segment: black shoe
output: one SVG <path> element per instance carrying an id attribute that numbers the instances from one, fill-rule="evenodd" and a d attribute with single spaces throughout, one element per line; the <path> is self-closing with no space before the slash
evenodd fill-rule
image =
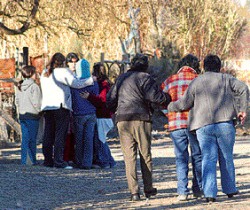
<path id="1" fill-rule="evenodd" d="M 203 197 L 204 195 L 202 191 L 194 193 L 193 192 L 193 197 L 197 199 Z"/>
<path id="2" fill-rule="evenodd" d="M 148 191 L 144 191 L 146 199 L 147 198 L 151 198 L 149 197 L 153 196 L 157 194 L 157 188 L 152 188 L 152 189 Z"/>
<path id="3" fill-rule="evenodd" d="M 233 198 L 235 194 L 236 195 L 239 194 L 239 191 L 236 191 L 236 192 L 229 194 L 227 194 L 228 198 Z"/>
<path id="4" fill-rule="evenodd" d="M 140 200 L 140 196 L 139 193 L 135 193 L 137 194 L 131 194 L 131 196 L 130 200 L 133 201 L 139 201 Z"/>
<path id="5" fill-rule="evenodd" d="M 207 202 L 212 203 L 210 202 L 215 202 L 217 200 L 215 198 L 211 197 L 207 197 L 206 200 Z"/>

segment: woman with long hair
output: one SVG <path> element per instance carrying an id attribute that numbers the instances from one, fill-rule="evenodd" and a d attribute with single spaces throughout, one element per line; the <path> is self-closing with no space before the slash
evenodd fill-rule
<path id="1" fill-rule="evenodd" d="M 66 59 L 61 53 L 55 53 L 52 57 L 48 65 L 46 70 L 42 73 L 41 80 L 41 85 L 43 97 L 42 100 L 42 108 L 41 108 L 44 113 L 45 121 L 45 126 L 43 144 L 42 148 L 44 157 L 44 166 L 50 167 L 54 166 L 58 168 L 73 169 L 67 162 L 63 160 L 63 155 L 70 117 L 70 111 L 72 111 L 72 103 L 71 96 L 70 87 L 77 88 L 82 88 L 93 84 L 93 78 L 83 79 L 77 79 L 69 69 L 65 67 L 65 63 Z"/>
<path id="2" fill-rule="evenodd" d="M 97 95 L 86 92 L 81 93 L 81 96 L 85 98 L 91 102 L 96 108 L 97 123 L 95 127 L 94 144 L 94 156 L 93 163 L 92 167 L 97 168 L 113 168 L 116 164 L 116 163 L 110 152 L 109 146 L 106 141 L 106 136 L 109 130 L 113 129 L 113 122 L 111 118 L 112 114 L 108 108 L 107 110 L 106 103 L 106 95 L 109 90 L 111 85 L 109 80 L 106 74 L 105 66 L 101 63 L 94 64 L 92 75 L 96 77 L 99 87 L 99 95 Z"/>

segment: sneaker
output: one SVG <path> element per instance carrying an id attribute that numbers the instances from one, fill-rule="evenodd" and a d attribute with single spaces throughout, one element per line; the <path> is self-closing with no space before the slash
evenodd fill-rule
<path id="1" fill-rule="evenodd" d="M 94 164 L 90 167 L 93 169 L 109 169 L 110 167 L 110 165 L 102 166 L 95 164 Z"/>
<path id="2" fill-rule="evenodd" d="M 178 200 L 179 201 L 187 201 L 188 199 L 188 195 L 186 194 L 180 194 L 180 196 L 179 194 L 177 198 Z"/>
<path id="3" fill-rule="evenodd" d="M 101 169 L 102 167 L 96 164 L 92 164 L 91 168 L 94 169 Z"/>
<path id="4" fill-rule="evenodd" d="M 140 197 L 139 193 L 134 193 L 136 194 L 131 194 L 130 201 L 140 201 Z"/>
<path id="5" fill-rule="evenodd" d="M 74 168 L 71 166 L 66 166 L 62 168 L 65 169 L 70 170 Z"/>
<path id="6" fill-rule="evenodd" d="M 80 166 L 77 168 L 84 170 L 90 170 L 92 168 L 90 167 Z"/>
<path id="7" fill-rule="evenodd" d="M 107 165 L 100 168 L 104 169 L 108 169 L 111 168 L 110 165 Z"/>
<path id="8" fill-rule="evenodd" d="M 117 164 L 115 161 L 114 163 L 112 163 L 110 164 L 110 168 L 115 168 Z"/>

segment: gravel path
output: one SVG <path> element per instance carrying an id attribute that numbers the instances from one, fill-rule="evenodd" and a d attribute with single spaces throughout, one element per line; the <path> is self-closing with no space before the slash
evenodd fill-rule
<path id="1" fill-rule="evenodd" d="M 117 161 L 117 167 L 113 169 L 104 169 L 80 170 L 76 169 L 70 170 L 51 168 L 47 168 L 40 166 L 22 166 L 19 164 L 20 160 L 20 147 L 14 147 L 0 150 L 0 209 L 212 209 L 227 210 L 225 209 L 245 210 L 250 209 L 250 136 L 237 137 L 237 141 L 235 147 L 235 159 L 237 184 L 241 193 L 240 195 L 232 199 L 228 199 L 220 190 L 220 184 L 217 202 L 210 204 L 205 203 L 204 200 L 196 200 L 192 198 L 185 202 L 178 202 L 176 199 L 176 182 L 175 163 L 172 142 L 167 136 L 162 139 L 153 140 L 153 145 L 154 183 L 159 192 L 157 196 L 149 200 L 142 196 L 142 201 L 138 202 L 132 202 L 128 201 L 129 195 L 127 188 L 123 159 L 118 140 L 109 140 L 112 153 Z M 42 163 L 41 144 L 38 147 L 38 159 Z M 141 179 L 141 173 L 139 178 Z"/>

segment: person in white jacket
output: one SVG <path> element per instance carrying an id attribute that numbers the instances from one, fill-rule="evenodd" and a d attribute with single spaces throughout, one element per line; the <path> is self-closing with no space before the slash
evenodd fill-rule
<path id="1" fill-rule="evenodd" d="M 72 111 L 72 103 L 71 96 L 70 87 L 75 88 L 82 88 L 93 84 L 93 78 L 83 79 L 77 79 L 69 69 L 65 67 L 65 57 L 60 53 L 55 53 L 52 57 L 48 65 L 46 70 L 42 73 L 41 78 L 42 100 L 42 106 L 41 108 L 44 114 L 45 121 L 45 125 L 44 136 L 42 147 L 44 158 L 44 166 L 51 167 L 55 166 L 56 168 L 72 169 L 72 167 L 68 165 L 68 163 L 63 160 L 63 156 L 64 148 L 70 117 L 70 111 Z"/>

